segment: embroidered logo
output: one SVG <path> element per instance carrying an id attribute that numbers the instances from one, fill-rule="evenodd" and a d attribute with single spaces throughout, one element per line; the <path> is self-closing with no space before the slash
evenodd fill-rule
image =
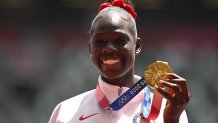
<path id="1" fill-rule="evenodd" d="M 133 119 L 133 123 L 149 123 L 151 122 L 147 119 L 143 118 L 143 114 L 140 113 L 136 115 L 135 116 Z"/>
<path id="2" fill-rule="evenodd" d="M 87 116 L 82 115 L 79 119 L 81 121 L 86 120 L 86 119 L 96 115 L 99 113 L 94 113 L 96 114 L 92 114 Z"/>
<path id="3" fill-rule="evenodd" d="M 121 97 L 118 104 L 120 105 L 124 105 L 129 99 L 130 101 L 130 97 L 128 95 L 124 95 L 126 96 Z"/>

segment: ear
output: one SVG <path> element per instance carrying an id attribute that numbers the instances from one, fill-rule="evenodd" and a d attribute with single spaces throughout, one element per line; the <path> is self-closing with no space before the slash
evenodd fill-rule
<path id="1" fill-rule="evenodd" d="M 141 38 L 137 37 L 136 42 L 135 54 L 137 55 L 141 52 L 142 44 Z"/>
<path id="2" fill-rule="evenodd" d="M 89 51 L 91 57 L 91 48 L 90 41 L 89 39 L 88 43 Z"/>

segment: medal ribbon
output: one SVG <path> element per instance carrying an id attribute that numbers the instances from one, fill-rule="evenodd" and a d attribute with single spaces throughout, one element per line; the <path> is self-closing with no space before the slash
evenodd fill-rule
<path id="1" fill-rule="evenodd" d="M 96 90 L 96 98 L 98 103 L 101 108 L 108 110 L 118 111 L 137 95 L 143 88 L 145 88 L 145 92 L 144 97 L 142 109 L 143 117 L 147 120 L 154 120 L 158 117 L 160 110 L 162 102 L 162 96 L 155 88 L 154 92 L 152 104 L 151 103 L 151 96 L 150 91 L 147 86 L 147 85 L 144 81 L 144 77 L 143 77 L 137 82 L 129 89 L 115 100 L 113 103 L 109 104 L 109 102 L 108 100 L 101 90 L 98 84 L 97 83 Z"/>
<path id="2" fill-rule="evenodd" d="M 103 108 L 104 109 L 116 111 L 120 110 L 120 109 L 136 96 L 141 90 L 147 86 L 148 85 L 144 82 L 144 78 L 143 77 L 137 82 L 129 89 L 123 94 L 116 99 L 113 103 L 109 104 L 109 101 L 108 100 L 103 93 L 100 88 L 99 85 L 97 85 L 96 90 L 96 96 L 99 106 Z"/>
<path id="3" fill-rule="evenodd" d="M 151 98 L 149 96 L 151 95 L 147 93 L 150 93 L 149 89 L 145 88 L 145 92 L 143 104 L 142 109 L 144 119 L 145 118 L 151 120 L 155 120 L 158 116 L 160 112 L 162 102 L 163 98 L 163 96 L 155 89 L 154 88 L 154 92 L 152 104 L 151 103 Z"/>

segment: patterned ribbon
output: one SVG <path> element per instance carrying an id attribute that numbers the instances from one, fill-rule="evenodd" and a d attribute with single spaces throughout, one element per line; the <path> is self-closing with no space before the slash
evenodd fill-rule
<path id="1" fill-rule="evenodd" d="M 151 95 L 150 91 L 147 86 L 148 85 L 144 82 L 144 78 L 143 77 L 137 82 L 129 89 L 115 100 L 113 103 L 109 104 L 109 102 L 108 100 L 101 90 L 98 84 L 97 83 L 96 90 L 96 98 L 98 103 L 101 108 L 108 110 L 118 111 L 137 95 L 141 90 L 145 88 L 145 92 L 144 97 L 142 109 L 143 117 L 150 120 L 154 120 L 158 117 L 160 110 L 160 109 L 162 102 L 162 95 L 160 94 L 155 90 L 154 91 L 153 100 L 151 105 Z"/>
<path id="2" fill-rule="evenodd" d="M 147 94 L 151 92 L 145 88 L 145 92 L 143 104 L 142 109 L 143 116 L 145 119 L 154 120 L 157 118 L 160 112 L 162 102 L 163 98 L 163 96 L 155 89 L 154 88 L 154 92 L 152 104 L 151 105 L 151 101 L 150 98 L 151 100 L 150 96 L 149 98 L 150 94 Z"/>
<path id="3" fill-rule="evenodd" d="M 109 104 L 109 101 L 108 100 L 101 90 L 98 84 L 96 87 L 96 98 L 98 102 L 99 105 L 104 109 L 116 111 L 120 110 L 120 109 L 136 96 L 141 90 L 147 86 L 148 85 L 144 82 L 144 78 L 142 78 L 137 82 L 129 89 L 115 100 L 113 103 Z"/>

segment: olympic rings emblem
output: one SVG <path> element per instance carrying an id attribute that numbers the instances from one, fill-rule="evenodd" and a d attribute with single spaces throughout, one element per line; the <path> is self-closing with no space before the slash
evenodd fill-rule
<path id="1" fill-rule="evenodd" d="M 121 105 L 121 106 L 127 102 L 129 99 L 130 101 L 130 97 L 127 95 L 124 96 L 119 99 L 119 105 Z"/>

